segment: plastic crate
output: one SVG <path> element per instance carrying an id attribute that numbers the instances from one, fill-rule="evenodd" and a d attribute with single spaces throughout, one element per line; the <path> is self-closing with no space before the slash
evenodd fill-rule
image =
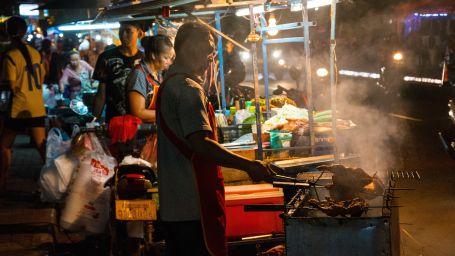
<path id="1" fill-rule="evenodd" d="M 232 142 L 244 135 L 250 133 L 251 133 L 251 125 L 234 125 L 236 126 L 218 127 L 218 139 L 220 143 L 227 143 Z"/>

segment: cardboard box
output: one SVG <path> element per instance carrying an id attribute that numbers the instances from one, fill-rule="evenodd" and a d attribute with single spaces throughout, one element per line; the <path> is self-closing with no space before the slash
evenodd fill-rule
<path id="1" fill-rule="evenodd" d="M 283 233 L 283 221 L 279 216 L 282 212 L 271 211 L 257 212 L 244 212 L 244 205 L 251 204 L 277 204 L 284 205 L 284 198 L 282 188 L 275 188 L 270 184 L 254 184 L 256 185 L 225 186 L 226 200 L 227 230 L 226 229 L 228 240 L 236 239 L 244 237 L 277 233 Z"/>

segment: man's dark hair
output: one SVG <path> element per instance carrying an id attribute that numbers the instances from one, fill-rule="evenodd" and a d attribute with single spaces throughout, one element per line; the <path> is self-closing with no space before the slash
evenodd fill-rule
<path id="1" fill-rule="evenodd" d="M 128 25 L 133 26 L 143 31 L 147 31 L 149 26 L 147 25 L 145 21 L 133 20 L 126 20 L 124 21 L 120 21 L 120 26 Z"/>
<path id="2" fill-rule="evenodd" d="M 177 56 L 181 50 L 185 42 L 189 40 L 194 41 L 195 45 L 202 40 L 206 40 L 210 37 L 211 33 L 209 29 L 202 25 L 202 24 L 194 22 L 187 22 L 179 27 L 174 43 L 174 48 Z"/>

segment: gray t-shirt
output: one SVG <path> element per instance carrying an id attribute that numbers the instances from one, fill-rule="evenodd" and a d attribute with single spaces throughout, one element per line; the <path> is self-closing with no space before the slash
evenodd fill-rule
<path id="1" fill-rule="evenodd" d="M 164 221 L 181 221 L 200 220 L 199 201 L 196 188 L 196 183 L 191 162 L 167 139 L 161 129 L 158 129 L 158 177 L 160 204 L 160 212 L 161 216 Z M 211 131 L 209 120 L 206 107 L 208 100 L 201 85 L 201 81 L 196 81 L 185 77 L 182 73 L 191 73 L 184 67 L 173 64 L 168 71 L 167 76 L 177 73 L 178 74 L 169 79 L 162 92 L 162 96 L 160 110 L 168 126 L 178 138 L 189 146 L 187 138 L 190 135 L 198 131 Z M 158 116 L 158 124 L 160 124 L 160 119 Z"/>

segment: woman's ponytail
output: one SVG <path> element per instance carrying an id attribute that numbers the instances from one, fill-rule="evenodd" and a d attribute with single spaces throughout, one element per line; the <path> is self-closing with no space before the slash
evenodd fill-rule
<path id="1" fill-rule="evenodd" d="M 30 54 L 25 43 L 21 40 L 25 34 L 27 30 L 27 25 L 25 21 L 25 20 L 20 17 L 16 16 L 15 16 L 8 18 L 6 25 L 8 34 L 10 35 L 13 45 L 19 49 L 23 56 L 26 61 L 26 69 L 31 73 L 29 74 L 33 74 L 33 66 Z"/>

